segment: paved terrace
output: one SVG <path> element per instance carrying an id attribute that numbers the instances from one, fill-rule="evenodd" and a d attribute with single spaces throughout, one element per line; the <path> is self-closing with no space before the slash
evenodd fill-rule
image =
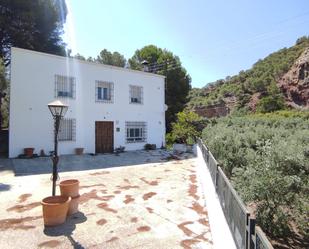
<path id="1" fill-rule="evenodd" d="M 179 160 L 167 160 L 167 153 L 159 150 L 148 152 L 143 151 L 135 152 L 127 152 L 119 155 L 81 156 L 70 156 L 62 157 L 61 174 L 61 180 L 76 178 L 80 180 L 80 212 L 68 218 L 66 224 L 53 228 L 44 228 L 43 224 L 40 200 L 51 194 L 51 183 L 50 179 L 51 164 L 48 158 L 28 160 L 18 159 L 11 161 L 15 169 L 15 173 L 23 176 L 14 176 L 14 172 L 0 167 L 1 172 L 0 189 L 0 243 L 2 249 L 11 248 L 138 248 L 156 249 L 197 248 L 221 248 L 213 240 L 212 231 L 207 210 L 205 206 L 205 193 L 198 171 L 198 158 L 188 155 Z M 216 216 L 212 219 L 212 223 L 221 218 Z M 230 235 L 224 233 L 222 237 L 223 240 Z M 225 248 L 234 248 L 232 245 Z M 217 230 L 216 226 L 212 227 Z"/>

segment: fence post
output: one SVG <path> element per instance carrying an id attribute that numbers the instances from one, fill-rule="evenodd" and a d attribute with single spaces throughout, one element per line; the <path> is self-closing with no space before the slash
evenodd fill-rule
<path id="1" fill-rule="evenodd" d="M 245 239 L 245 247 L 246 249 L 250 249 L 249 244 L 250 244 L 249 242 L 250 232 L 249 234 L 250 228 L 250 215 L 248 212 L 246 215 L 246 228 L 245 232 L 246 230 Z"/>
<path id="2" fill-rule="evenodd" d="M 218 188 L 218 184 L 217 186 L 218 178 L 218 169 L 220 166 L 219 162 L 218 164 L 216 164 L 215 180 L 215 185 L 216 191 Z"/>
<path id="3" fill-rule="evenodd" d="M 250 249 L 254 249 L 255 247 L 255 230 L 256 220 L 254 218 L 250 218 L 249 216 L 248 234 L 248 248 Z"/>

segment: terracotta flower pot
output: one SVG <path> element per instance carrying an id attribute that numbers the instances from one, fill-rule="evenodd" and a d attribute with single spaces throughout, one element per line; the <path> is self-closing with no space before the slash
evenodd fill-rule
<path id="1" fill-rule="evenodd" d="M 68 196 L 73 198 L 79 196 L 79 181 L 76 179 L 71 179 L 69 180 L 65 180 L 60 182 L 59 187 L 60 185 L 60 191 L 62 196 Z"/>
<path id="2" fill-rule="evenodd" d="M 78 212 L 78 208 L 80 197 L 80 195 L 77 196 L 72 198 L 71 197 L 71 201 L 69 205 L 68 215 L 71 215 Z"/>
<path id="3" fill-rule="evenodd" d="M 34 148 L 24 148 L 24 154 L 28 157 L 33 157 Z"/>
<path id="4" fill-rule="evenodd" d="M 71 197 L 59 196 L 52 196 L 44 198 L 41 202 L 43 211 L 44 226 L 54 226 L 62 224 L 65 222 L 68 212 L 69 206 L 70 200 L 71 202 Z"/>
<path id="5" fill-rule="evenodd" d="M 76 155 L 82 155 L 84 150 L 84 148 L 75 148 L 75 151 Z"/>

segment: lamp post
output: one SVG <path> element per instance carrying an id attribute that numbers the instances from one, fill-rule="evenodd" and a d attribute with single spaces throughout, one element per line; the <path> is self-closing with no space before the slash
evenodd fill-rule
<path id="1" fill-rule="evenodd" d="M 56 183 L 58 176 L 58 172 L 57 165 L 59 160 L 58 153 L 58 135 L 61 117 L 62 119 L 66 113 L 68 109 L 68 105 L 63 104 L 61 101 L 57 100 L 48 104 L 48 107 L 53 117 L 54 121 L 54 151 L 52 157 L 53 167 L 52 182 L 53 180 L 52 191 L 52 195 L 55 196 L 56 192 Z"/>

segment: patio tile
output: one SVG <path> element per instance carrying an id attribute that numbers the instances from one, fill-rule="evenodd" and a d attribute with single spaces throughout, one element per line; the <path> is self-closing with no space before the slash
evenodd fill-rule
<path id="1" fill-rule="evenodd" d="M 12 186 L 11 190 L 0 192 L 0 198 L 3 200 L 0 205 L 0 240 L 4 242 L 0 248 L 21 248 L 25 245 L 29 248 L 49 248 L 53 246 L 57 248 L 96 248 L 190 248 L 212 248 L 211 232 L 209 226 L 206 208 L 201 204 L 205 202 L 198 181 L 195 176 L 196 158 L 175 161 L 163 162 L 157 162 L 157 158 L 162 156 L 160 152 L 143 153 L 138 159 L 145 158 L 155 162 L 133 165 L 132 160 L 129 167 L 118 167 L 66 172 L 60 174 L 61 180 L 76 178 L 80 180 L 80 192 L 81 196 L 80 213 L 69 217 L 65 224 L 51 229 L 44 229 L 40 204 L 40 200 L 51 193 L 51 183 L 49 179 L 49 174 L 40 174 L 7 178 L 4 183 Z M 137 156 L 134 152 L 131 157 Z M 99 158 L 99 163 L 104 159 Z"/>

